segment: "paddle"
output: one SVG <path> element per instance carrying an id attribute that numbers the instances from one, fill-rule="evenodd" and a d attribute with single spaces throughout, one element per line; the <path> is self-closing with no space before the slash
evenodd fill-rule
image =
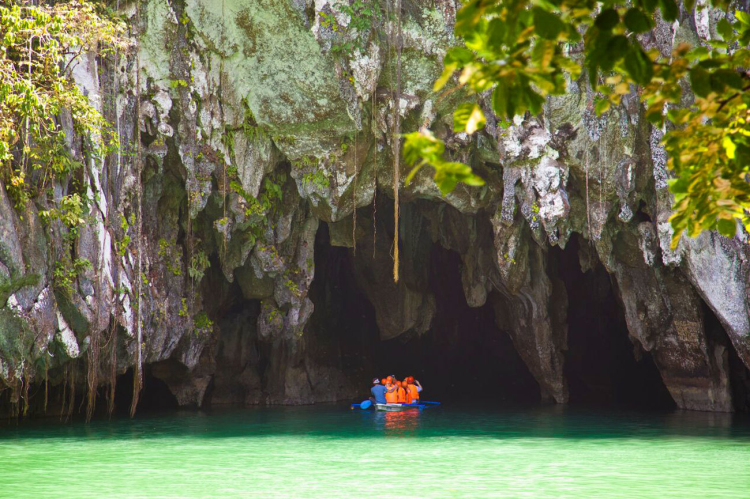
<path id="1" fill-rule="evenodd" d="M 360 403 L 360 409 L 368 409 L 370 408 L 372 404 L 370 400 L 366 400 Z"/>

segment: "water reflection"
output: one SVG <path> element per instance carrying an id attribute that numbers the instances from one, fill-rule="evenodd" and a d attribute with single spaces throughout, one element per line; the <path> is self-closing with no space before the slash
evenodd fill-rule
<path id="1" fill-rule="evenodd" d="M 375 413 L 375 423 L 379 429 L 382 429 L 386 435 L 405 436 L 414 436 L 416 430 L 419 425 L 419 419 L 423 411 L 413 410 L 408 411 L 395 411 L 391 412 L 385 411 L 379 411 Z"/>

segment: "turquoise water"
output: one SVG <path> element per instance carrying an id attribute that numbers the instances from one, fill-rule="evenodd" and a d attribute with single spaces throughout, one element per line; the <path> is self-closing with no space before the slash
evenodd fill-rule
<path id="1" fill-rule="evenodd" d="M 556 407 L 505 409 L 442 408 L 410 413 L 355 412 L 341 406 L 317 406 L 167 415 L 64 425 L 49 420 L 31 423 L 0 423 L 0 497 L 89 498 L 173 497 L 344 498 L 374 495 L 387 498 L 490 498 L 511 497 L 556 498 L 612 497 L 625 498 L 750 498 L 750 424 L 747 416 L 687 412 L 665 413 L 592 412 L 581 409 Z"/>

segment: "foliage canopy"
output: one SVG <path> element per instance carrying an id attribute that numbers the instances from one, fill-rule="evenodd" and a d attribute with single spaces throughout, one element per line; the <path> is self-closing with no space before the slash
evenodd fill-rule
<path id="1" fill-rule="evenodd" d="M 675 234 L 671 246 L 676 247 L 683 232 L 693 236 L 712 228 L 731 238 L 735 233 L 738 220 L 750 231 L 750 184 L 748 178 L 750 163 L 750 73 L 741 68 L 750 68 L 750 15 L 740 11 L 730 12 L 728 0 L 712 0 L 711 7 L 724 10 L 725 16 L 717 24 L 718 39 L 702 40 L 699 46 L 679 43 L 667 57 L 654 48 L 647 49 L 645 33 L 654 28 L 657 15 L 667 22 L 676 22 L 680 10 L 675 0 L 634 0 L 631 5 L 605 0 L 469 0 L 458 12 L 454 30 L 464 43 L 449 50 L 444 59 L 444 71 L 435 84 L 435 92 L 445 87 L 458 72 L 458 85 L 475 94 L 491 92 L 491 108 L 497 116 L 510 120 L 526 113 L 539 114 L 547 96 L 565 94 L 568 82 L 580 78 L 584 70 L 592 88 L 598 92 L 595 109 L 599 115 L 620 104 L 622 97 L 635 90 L 645 107 L 645 116 L 653 125 L 666 129 L 663 141 L 674 177 L 669 184 L 675 200 L 671 222 Z M 417 169 L 430 164 L 435 170 L 435 179 L 443 192 L 449 192 L 458 182 L 481 183 L 468 166 L 443 160 L 444 143 L 425 130 L 406 135 L 403 155 Z M 454 131 L 471 134 L 485 126 L 485 116 L 478 103 L 464 103 L 454 113 Z M 683 4 L 688 12 L 709 7 L 688 0 Z M 685 105 L 683 89 L 689 83 L 695 100 Z"/>
<path id="2" fill-rule="evenodd" d="M 101 56 L 114 49 L 126 49 L 124 24 L 110 19 L 93 4 L 84 0 L 77 0 L 49 5 L 34 5 L 29 2 L 12 0 L 0 6 L 0 175 L 18 207 L 23 206 L 39 189 L 49 186 L 50 181 L 66 176 L 81 166 L 71 155 L 66 144 L 61 118 L 64 112 L 70 117 L 75 133 L 84 138 L 89 152 L 95 155 L 103 153 L 108 147 L 117 145 L 116 134 L 110 125 L 77 86 L 72 75 L 72 69 L 81 55 L 93 50 Z"/>

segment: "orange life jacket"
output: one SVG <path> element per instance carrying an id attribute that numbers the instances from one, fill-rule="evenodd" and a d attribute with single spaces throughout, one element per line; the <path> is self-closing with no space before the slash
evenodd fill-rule
<path id="1" fill-rule="evenodd" d="M 396 391 L 397 393 L 397 402 L 400 403 L 406 403 L 407 396 L 406 395 L 406 391 L 403 387 L 398 387 Z"/>
<path id="2" fill-rule="evenodd" d="M 417 389 L 417 386 L 412 384 L 408 384 L 407 389 L 407 403 L 415 403 L 419 401 L 419 393 Z"/>
<path id="3" fill-rule="evenodd" d="M 398 394 L 397 393 L 398 389 L 397 389 L 390 392 L 386 392 L 385 396 L 387 403 L 397 403 Z"/>

